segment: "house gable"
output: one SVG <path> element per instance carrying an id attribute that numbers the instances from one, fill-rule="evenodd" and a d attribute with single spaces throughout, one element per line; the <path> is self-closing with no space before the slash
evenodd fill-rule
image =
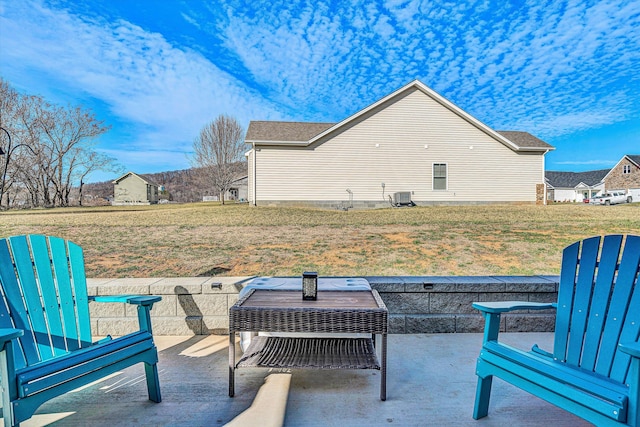
<path id="1" fill-rule="evenodd" d="M 338 123 L 267 122 L 263 121 L 250 122 L 245 141 L 255 146 L 264 145 L 308 146 L 332 139 L 338 134 L 370 117 L 381 110 L 385 109 L 418 90 L 439 105 L 509 148 L 514 151 L 545 153 L 555 148 L 550 145 L 526 132 L 508 131 L 495 131 L 484 124 L 429 88 L 419 81 L 415 80 L 367 107 Z"/>
<path id="2" fill-rule="evenodd" d="M 310 139 L 309 145 L 328 136 L 344 127 L 350 126 L 352 122 L 356 121 L 367 115 L 371 112 L 377 110 L 395 102 L 399 99 L 417 90 L 423 93 L 443 107 L 477 128 L 514 151 L 520 151 L 547 152 L 555 148 L 538 139 L 535 144 L 531 144 L 532 139 L 520 139 L 522 142 L 527 141 L 525 145 L 519 145 L 514 141 L 509 140 L 507 137 L 492 129 L 428 87 L 418 80 L 414 80 L 408 84 L 333 126 Z M 522 136 L 525 132 L 520 133 L 514 132 L 512 136 Z"/>
<path id="3" fill-rule="evenodd" d="M 609 172 L 604 178 L 606 191 L 621 190 L 640 189 L 640 155 L 625 155 Z"/>

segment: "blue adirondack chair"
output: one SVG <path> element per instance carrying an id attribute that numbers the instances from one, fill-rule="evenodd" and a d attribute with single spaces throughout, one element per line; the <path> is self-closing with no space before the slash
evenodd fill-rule
<path id="1" fill-rule="evenodd" d="M 0 239 L 0 365 L 4 426 L 14 426 L 31 417 L 40 405 L 53 398 L 140 362 L 144 362 L 149 399 L 156 402 L 161 401 L 157 367 L 158 356 L 151 332 L 150 311 L 153 304 L 162 298 L 155 296 L 107 296 L 91 297 L 87 295 L 83 253 L 78 245 L 60 238 L 31 235 Z M 137 304 L 140 331 L 114 339 L 108 338 L 93 343 L 90 329 L 89 304 L 90 300 L 100 302 L 117 302 Z"/>
<path id="2" fill-rule="evenodd" d="M 482 311 L 486 321 L 483 345 L 477 363 L 478 383 L 473 417 L 477 419 L 487 416 L 493 375 L 599 426 L 640 426 L 640 283 L 640 236 L 609 235 L 603 238 L 594 237 L 569 245 L 563 252 L 557 303 L 502 302 L 498 303 L 473 303 L 474 307 Z M 498 341 L 501 314 L 513 310 L 537 310 L 556 308 L 556 318 L 553 353 L 546 352 L 534 345 L 531 351 L 525 352 Z"/>

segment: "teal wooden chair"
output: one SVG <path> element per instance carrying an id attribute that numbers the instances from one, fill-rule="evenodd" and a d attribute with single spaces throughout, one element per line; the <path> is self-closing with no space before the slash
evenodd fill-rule
<path id="1" fill-rule="evenodd" d="M 157 366 L 158 357 L 151 330 L 150 309 L 161 298 L 157 296 L 107 296 L 91 297 L 87 295 L 83 250 L 77 245 L 59 238 L 31 235 L 0 239 L 0 366 L 2 393 L 2 407 L 5 426 L 15 426 L 30 418 L 41 404 L 53 398 L 140 362 L 144 362 L 149 400 L 161 402 Z M 88 301 L 129 303 L 137 305 L 140 330 L 125 336 L 92 342 Z"/>
<path id="2" fill-rule="evenodd" d="M 609 235 L 603 238 L 594 237 L 569 245 L 563 252 L 557 304 L 519 302 L 473 303 L 485 316 L 484 342 L 477 363 L 478 383 L 473 417 L 477 419 L 487 416 L 493 375 L 500 378 L 598 426 L 640 426 L 640 277 L 640 236 Z M 498 341 L 501 314 L 513 310 L 535 310 L 556 308 L 556 319 L 553 352 L 546 352 L 534 345 L 531 351 L 525 352 Z"/>

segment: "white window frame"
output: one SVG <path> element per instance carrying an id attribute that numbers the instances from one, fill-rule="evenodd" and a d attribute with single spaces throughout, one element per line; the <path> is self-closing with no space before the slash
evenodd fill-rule
<path id="1" fill-rule="evenodd" d="M 435 191 L 447 191 L 448 189 L 448 163 L 444 162 L 437 162 L 439 163 L 434 162 L 433 164 L 432 162 L 432 190 Z M 445 188 L 434 188 L 436 187 L 435 182 L 436 184 L 436 176 L 435 171 L 436 165 L 444 165 L 445 169 L 444 180 L 445 184 Z M 440 178 L 442 177 L 437 177 Z"/>
<path id="2" fill-rule="evenodd" d="M 623 174 L 630 174 L 631 172 L 631 165 L 629 164 L 625 164 L 627 165 L 623 165 Z"/>

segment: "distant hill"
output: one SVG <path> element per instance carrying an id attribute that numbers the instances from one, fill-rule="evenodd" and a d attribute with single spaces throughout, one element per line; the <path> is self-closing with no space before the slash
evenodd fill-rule
<path id="1" fill-rule="evenodd" d="M 171 171 L 140 175 L 164 188 L 164 192 L 160 192 L 160 199 L 166 199 L 170 201 L 181 203 L 195 202 L 202 201 L 203 196 L 216 195 L 202 168 L 191 168 L 190 169 Z M 83 190 L 84 205 L 99 204 L 107 204 L 113 196 L 113 191 L 114 187 L 112 181 L 106 181 L 102 182 L 85 184 Z M 247 171 L 246 163 L 239 165 L 240 170 Z M 116 179 L 120 176 L 113 176 Z"/>

